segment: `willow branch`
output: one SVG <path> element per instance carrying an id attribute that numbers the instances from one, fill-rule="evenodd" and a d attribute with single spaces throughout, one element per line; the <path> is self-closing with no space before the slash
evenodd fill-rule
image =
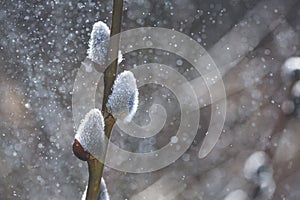
<path id="1" fill-rule="evenodd" d="M 100 185 L 102 174 L 103 168 L 103 164 L 96 159 L 94 158 L 87 160 L 88 164 L 89 177 L 88 184 L 88 188 L 86 198 L 86 200 L 98 200 L 98 198 L 100 191 Z"/>
<path id="2" fill-rule="evenodd" d="M 112 86 L 116 77 L 118 61 L 117 59 L 112 60 L 112 58 L 117 58 L 118 54 L 119 46 L 119 38 L 113 40 L 110 40 L 109 51 L 107 62 L 110 63 L 106 70 L 104 72 L 104 93 L 102 107 L 102 113 L 104 117 L 105 127 L 105 134 L 109 140 L 111 133 L 115 120 L 112 115 L 109 114 L 106 105 L 108 97 L 111 93 Z M 107 145 L 106 145 L 104 154 L 102 162 L 94 158 L 89 159 L 88 161 L 89 175 L 89 179 L 86 200 L 97 200 L 99 195 L 100 189 L 100 183 L 103 171 L 105 155 L 106 155 Z M 123 0 L 113 0 L 113 9 L 112 20 L 111 33 L 111 37 L 120 33 L 121 29 L 122 14 L 123 8 Z"/>

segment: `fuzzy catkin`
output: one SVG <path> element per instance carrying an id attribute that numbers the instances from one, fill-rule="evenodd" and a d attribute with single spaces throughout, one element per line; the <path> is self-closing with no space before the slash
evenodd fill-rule
<path id="1" fill-rule="evenodd" d="M 138 91 L 136 83 L 136 80 L 132 72 L 128 71 L 124 71 L 118 75 L 115 81 L 113 86 L 111 95 L 109 96 L 108 101 L 106 106 L 113 116 L 126 122 L 130 122 L 134 116 L 137 110 L 138 104 Z"/>
<path id="2" fill-rule="evenodd" d="M 104 120 L 101 111 L 98 109 L 92 109 L 86 114 L 84 119 L 80 125 L 75 136 L 75 139 L 77 139 L 83 148 L 99 160 L 102 160 L 103 158 L 104 153 L 105 149 L 105 145 L 106 139 L 105 141 L 104 124 Z"/>
<path id="3" fill-rule="evenodd" d="M 88 58 L 95 62 L 102 64 L 103 64 L 107 61 L 106 60 L 108 53 L 109 44 L 110 36 L 110 32 L 109 28 L 104 22 L 100 21 L 97 21 L 93 26 L 92 33 L 91 31 L 91 36 L 89 42 L 89 48 L 87 52 L 88 54 Z"/>

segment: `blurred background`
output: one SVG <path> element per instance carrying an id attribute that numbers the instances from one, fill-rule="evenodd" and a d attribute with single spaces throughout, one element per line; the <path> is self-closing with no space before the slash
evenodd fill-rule
<path id="1" fill-rule="evenodd" d="M 145 26 L 169 28 L 186 34 L 203 46 L 211 55 L 221 72 L 227 93 L 227 115 L 222 135 L 211 153 L 204 159 L 198 159 L 198 153 L 209 124 L 211 109 L 209 105 L 201 108 L 201 116 L 200 127 L 192 145 L 183 156 L 167 167 L 151 173 L 139 174 L 124 173 L 107 167 L 104 171 L 104 177 L 112 200 L 128 199 L 193 200 L 269 199 L 296 200 L 300 199 L 300 161 L 299 110 L 300 86 L 297 81 L 299 77 L 300 61 L 296 59 L 285 62 L 289 58 L 299 56 L 300 34 L 300 2 L 296 0 L 184 0 L 125 0 L 124 7 L 122 31 Z M 87 164 L 77 159 L 72 153 L 72 143 L 76 132 L 72 117 L 72 92 L 76 74 L 87 54 L 88 43 L 93 24 L 97 21 L 101 20 L 110 25 L 111 21 L 112 1 L 102 1 L 22 0 L 0 1 L 0 139 L 0 199 L 54 199 L 80 199 L 88 179 Z M 112 136 L 112 141 L 125 149 L 136 152 L 146 152 L 160 148 L 166 144 L 175 133 L 179 125 L 180 114 L 175 96 L 160 86 L 150 84 L 140 88 L 140 105 L 134 121 L 141 125 L 149 123 L 148 110 L 152 103 L 158 102 L 169 111 L 165 126 L 156 136 L 146 139 L 139 139 L 122 135 L 116 126 Z M 125 54 L 119 70 L 130 69 L 144 63 L 156 62 L 171 66 L 191 81 L 199 74 L 193 72 L 193 66 L 175 55 L 159 50 L 145 50 Z"/>

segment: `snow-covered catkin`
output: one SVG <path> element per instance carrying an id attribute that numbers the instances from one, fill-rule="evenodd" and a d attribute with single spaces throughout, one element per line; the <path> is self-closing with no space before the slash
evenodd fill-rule
<path id="1" fill-rule="evenodd" d="M 84 150 L 89 152 L 92 155 L 99 160 L 102 160 L 103 158 L 104 153 L 105 149 L 105 145 L 106 139 L 105 141 L 104 124 L 104 120 L 101 111 L 98 109 L 92 109 L 86 114 L 84 119 L 80 125 L 75 136 L 75 137 L 84 149 Z"/>
<path id="2" fill-rule="evenodd" d="M 257 151 L 250 155 L 246 161 L 244 167 L 244 175 L 248 180 L 252 180 L 256 182 L 259 174 L 257 172 L 262 169 L 268 167 L 268 160 L 266 154 L 262 151 Z"/>
<path id="3" fill-rule="evenodd" d="M 250 155 L 246 161 L 244 167 L 244 175 L 246 179 L 253 182 L 259 186 L 260 192 L 260 196 L 264 199 L 271 199 L 273 195 L 276 188 L 276 186 L 273 177 L 273 170 L 268 157 L 266 153 L 262 151 L 257 151 Z"/>
<path id="4" fill-rule="evenodd" d="M 118 75 L 115 81 L 113 86 L 111 95 L 109 96 L 108 101 L 106 105 L 109 111 L 115 118 L 123 120 L 126 122 L 130 122 L 134 116 L 137 110 L 138 104 L 138 91 L 136 83 L 136 80 L 132 72 L 128 71 L 124 71 Z"/>
<path id="5" fill-rule="evenodd" d="M 110 200 L 106 185 L 104 180 L 102 177 L 100 185 L 100 193 L 98 199 L 99 200 Z M 82 196 L 82 199 L 80 200 L 84 200 L 86 199 L 87 187 L 86 188 Z"/>
<path id="6" fill-rule="evenodd" d="M 91 36 L 89 42 L 89 48 L 87 52 L 88 54 L 88 58 L 97 63 L 101 64 L 105 64 L 108 53 L 109 44 L 110 36 L 110 32 L 109 28 L 104 22 L 100 21 L 97 21 L 93 26 L 92 33 L 91 31 Z"/>
<path id="7" fill-rule="evenodd" d="M 249 200 L 248 195 L 244 192 L 246 191 L 240 190 L 235 190 L 231 192 L 223 199 L 226 200 Z"/>
<path id="8" fill-rule="evenodd" d="M 290 57 L 292 58 L 288 58 L 284 63 L 281 70 L 282 79 L 286 82 L 288 83 L 292 81 L 294 80 L 292 79 L 299 79 L 300 77 L 300 57 Z"/>

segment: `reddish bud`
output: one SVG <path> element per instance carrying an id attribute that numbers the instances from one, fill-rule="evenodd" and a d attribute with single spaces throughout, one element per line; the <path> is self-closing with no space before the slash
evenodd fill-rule
<path id="1" fill-rule="evenodd" d="M 77 158 L 78 158 L 83 161 L 87 161 L 90 157 L 90 153 L 89 152 L 84 150 L 84 149 L 77 139 L 74 139 L 73 148 L 73 152 Z"/>

